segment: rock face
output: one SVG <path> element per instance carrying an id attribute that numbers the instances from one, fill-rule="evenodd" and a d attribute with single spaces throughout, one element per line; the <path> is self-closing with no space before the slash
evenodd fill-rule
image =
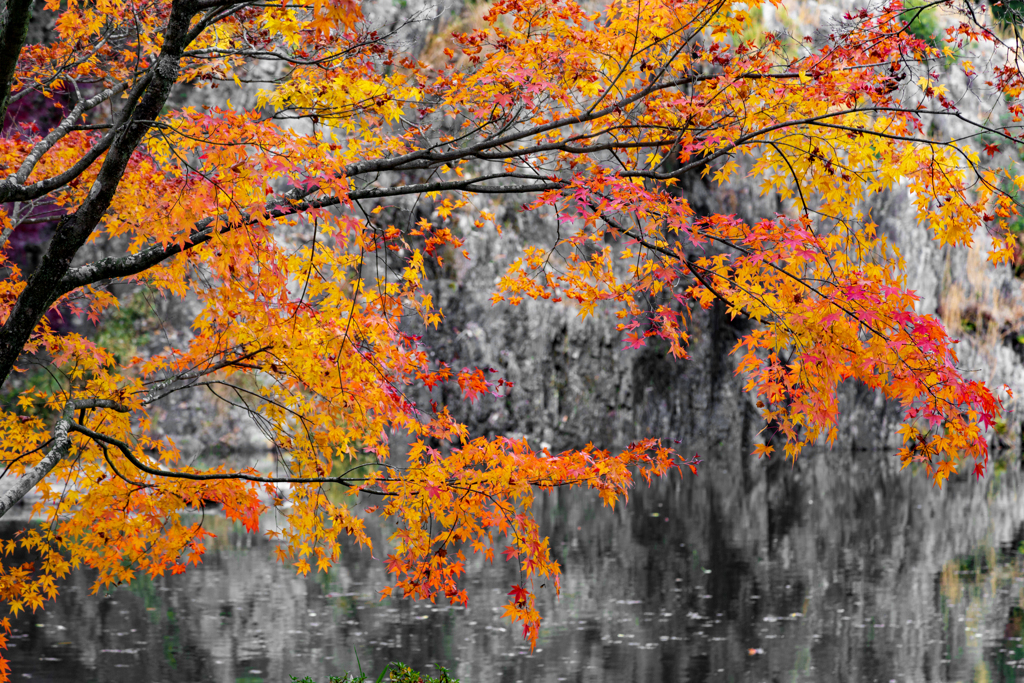
<path id="1" fill-rule="evenodd" d="M 425 340 L 454 365 L 491 367 L 515 385 L 506 399 L 486 399 L 473 406 L 451 406 L 476 434 L 524 434 L 535 447 L 548 443 L 554 450 L 592 442 L 610 448 L 647 435 L 674 440 L 682 452 L 748 453 L 765 426 L 735 371 L 731 350 L 749 323 L 732 319 L 720 308 L 693 311 L 689 360 L 675 361 L 656 342 L 641 350 L 625 350 L 610 308 L 583 319 L 571 305 L 528 300 L 516 307 L 489 303 L 496 279 L 525 244 L 552 244 L 553 222 L 541 213 L 523 211 L 507 202 L 499 215 L 501 233 L 476 230 L 465 235 L 472 260 L 433 275 L 434 293 L 446 316 L 441 328 Z M 939 246 L 915 219 L 907 192 L 892 191 L 870 198 L 869 214 L 906 260 L 908 285 L 920 293 L 920 311 L 938 315 L 959 340 L 960 362 L 969 376 L 987 381 L 991 387 L 1024 388 L 1024 368 L 1015 329 L 1022 319 L 1024 289 L 1010 266 L 994 267 L 985 260 L 990 238 L 980 232 L 972 249 Z M 852 383 L 842 390 L 839 451 L 897 447 L 900 406 L 884 399 L 881 392 Z M 698 213 L 735 213 L 750 221 L 774 214 L 782 207 L 761 197 L 750 185 L 712 190 L 696 179 L 684 189 Z M 1020 424 L 1013 399 L 1007 401 L 1006 423 L 991 435 L 996 450 L 1019 444 Z"/>
<path id="2" fill-rule="evenodd" d="M 456 268 L 434 273 L 434 294 L 446 316 L 441 327 L 424 340 L 455 366 L 475 365 L 495 370 L 515 385 L 504 399 L 486 398 L 473 407 L 451 406 L 474 432 L 490 435 L 505 434 L 527 436 L 535 448 L 546 444 L 553 450 L 582 446 L 590 441 L 608 449 L 651 435 L 676 442 L 682 452 L 702 452 L 712 445 L 733 447 L 748 453 L 758 426 L 756 411 L 734 371 L 730 351 L 747 326 L 746 321 L 730 319 L 719 306 L 693 312 L 690 359 L 678 362 L 666 354 L 667 347 L 655 342 L 640 350 L 624 350 L 613 308 L 599 306 L 594 314 L 583 318 L 571 303 L 526 300 L 518 306 L 490 303 L 490 296 L 509 262 L 528 245 L 552 246 L 555 220 L 541 211 L 525 212 L 511 198 L 498 208 L 497 219 L 502 231 L 475 230 L 464 236 L 471 259 Z M 713 198 L 699 182 L 686 189 L 696 210 L 709 214 Z"/>
<path id="3" fill-rule="evenodd" d="M 608 448 L 637 438 L 652 435 L 684 442 L 689 450 L 725 442 L 738 445 L 749 442 L 755 423 L 754 407 L 742 391 L 742 380 L 734 375 L 729 353 L 743 328 L 717 308 L 695 314 L 694 327 L 703 330 L 690 348 L 691 360 L 674 362 L 657 343 L 638 351 L 624 351 L 615 316 L 607 308 L 584 320 L 573 307 L 529 300 L 517 307 L 490 304 L 487 293 L 501 269 L 499 254 L 514 253 L 515 243 L 535 218 L 517 215 L 517 222 L 526 226 L 502 237 L 474 236 L 477 242 L 486 242 L 480 257 L 458 279 L 439 282 L 438 297 L 446 316 L 444 326 L 429 341 L 456 364 L 471 364 L 493 368 L 515 385 L 506 398 L 485 400 L 461 412 L 472 430 L 487 434 L 523 434 L 536 446 L 547 443 L 554 451 L 591 442 Z"/>
<path id="4" fill-rule="evenodd" d="M 495 209 L 501 230 L 463 228 L 470 260 L 454 253 L 432 272 L 429 286 L 445 317 L 439 329 L 424 332 L 424 343 L 454 367 L 479 366 L 514 384 L 504 398 L 484 396 L 471 406 L 443 390 L 428 398 L 448 407 L 477 435 L 526 436 L 535 448 L 546 445 L 555 451 L 592 442 L 603 448 L 618 448 L 637 438 L 653 436 L 668 440 L 683 454 L 716 452 L 746 463 L 756 441 L 765 438 L 764 423 L 736 370 L 731 348 L 750 326 L 746 320 L 730 318 L 721 307 L 692 311 L 690 359 L 675 361 L 655 339 L 643 350 L 624 350 L 613 309 L 606 307 L 583 319 L 571 304 L 528 300 L 517 306 L 491 304 L 490 297 L 509 262 L 529 244 L 551 245 L 555 231 L 552 216 L 521 209 L 522 197 L 510 197 Z M 888 192 L 871 199 L 870 214 L 906 259 L 908 284 L 920 294 L 920 311 L 939 315 L 950 330 L 959 330 L 961 367 L 991 385 L 1024 390 L 1024 345 L 1018 339 L 1017 326 L 1024 327 L 1024 292 L 1011 267 L 994 267 L 986 262 L 987 234 L 978 234 L 974 249 L 939 247 L 916 221 L 906 193 Z M 158 424 L 188 452 L 261 448 L 262 437 L 242 415 L 222 411 L 209 396 L 167 409 Z M 898 405 L 884 399 L 882 393 L 851 382 L 842 389 L 837 450 L 892 449 L 900 443 L 894 432 L 901 415 Z M 711 191 L 698 179 L 684 189 L 696 210 L 702 213 L 737 213 L 749 221 L 773 214 L 783 208 L 760 197 L 751 185 Z M 996 451 L 1019 446 L 1021 427 L 1014 400 L 1007 400 L 1006 423 L 990 436 Z M 173 327 L 185 331 L 189 325 L 181 316 L 188 302 L 159 316 L 164 321 L 177 320 Z"/>
<path id="5" fill-rule="evenodd" d="M 522 210 L 514 196 L 496 209 L 503 231 L 464 231 L 473 260 L 435 275 L 435 297 L 447 315 L 441 330 L 427 337 L 444 360 L 493 368 L 516 385 L 509 397 L 455 410 L 477 434 L 524 434 L 537 446 L 548 443 L 554 450 L 591 442 L 610 448 L 646 435 L 678 441 L 681 452 L 704 452 L 713 445 L 725 452 L 748 453 L 764 427 L 729 354 L 747 322 L 728 318 L 721 309 L 693 312 L 689 361 L 675 361 L 654 343 L 640 351 L 625 351 L 612 311 L 599 309 L 596 315 L 582 320 L 570 306 L 528 301 L 516 308 L 490 305 L 489 297 L 506 264 L 527 244 L 551 246 L 556 229 L 554 217 Z M 873 221 L 906 261 L 907 286 L 920 295 L 919 312 L 936 315 L 959 342 L 960 366 L 968 377 L 986 382 L 1004 400 L 1005 418 L 989 436 L 994 451 L 1020 451 L 1022 435 L 1018 401 L 999 388 L 1005 385 L 1018 394 L 1024 390 L 1024 284 L 1012 265 L 992 266 L 986 259 L 992 240 L 979 228 L 972 248 L 940 246 L 927 227 L 918 223 L 909 190 L 899 188 L 868 197 L 864 204 L 864 219 Z M 841 391 L 838 450 L 893 449 L 901 443 L 894 431 L 902 418 L 899 406 L 878 392 L 852 382 Z M 762 196 L 754 180 L 745 180 L 740 172 L 738 181 L 718 188 L 693 175 L 679 184 L 697 215 L 735 214 L 751 223 L 795 210 L 774 195 Z M 763 8 L 763 29 L 813 33 L 850 4 L 789 3 L 807 26 L 783 25 L 771 7 Z M 975 95 L 961 105 L 966 113 L 984 115 L 984 94 L 962 74 L 947 73 L 957 91 Z M 937 137 L 965 139 L 975 132 L 961 121 L 938 117 L 925 123 Z M 1020 162 L 1004 155 L 990 161 L 997 166 Z M 415 42 L 429 52 L 432 40 L 419 36 Z M 463 17 L 467 10 L 456 5 L 448 11 Z"/>

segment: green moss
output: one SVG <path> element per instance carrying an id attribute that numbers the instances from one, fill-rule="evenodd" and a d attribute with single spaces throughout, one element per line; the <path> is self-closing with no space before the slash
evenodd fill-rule
<path id="1" fill-rule="evenodd" d="M 744 24 L 740 37 L 744 42 L 751 41 L 757 41 L 761 38 L 764 31 L 763 18 L 763 13 L 761 7 L 757 7 L 748 13 L 749 17 L 749 21 Z"/>
<path id="2" fill-rule="evenodd" d="M 923 0 L 905 0 L 904 4 L 905 10 L 900 17 L 902 21 L 907 22 L 906 31 L 912 35 L 928 43 L 934 47 L 938 47 L 942 42 L 943 31 L 940 24 L 934 7 L 921 8 L 929 4 Z"/>
<path id="3" fill-rule="evenodd" d="M 992 5 L 991 10 L 996 23 L 1002 28 L 1008 29 L 1014 26 L 1019 27 L 1024 27 L 1024 0 L 996 0 Z"/>
<path id="4" fill-rule="evenodd" d="M 435 677 L 415 671 L 406 665 L 396 662 L 388 665 L 377 677 L 375 683 L 382 683 L 388 674 L 390 683 L 459 683 L 458 679 L 452 678 L 446 668 L 438 666 L 439 674 Z M 365 683 L 368 679 L 367 674 L 362 671 L 360 664 L 358 675 L 347 672 L 341 677 L 331 675 L 328 679 L 328 683 Z M 318 683 L 315 679 L 308 676 L 301 679 L 291 675 L 291 683 Z"/>
<path id="5" fill-rule="evenodd" d="M 1006 420 L 1002 417 L 998 417 L 994 422 L 994 429 L 997 434 L 1004 435 L 1007 431 L 1008 426 Z M 1005 464 L 1004 467 L 1005 470 Z"/>
<path id="6" fill-rule="evenodd" d="M 112 353 L 120 364 L 123 364 L 138 354 L 138 347 L 149 342 L 149 331 L 155 327 L 156 317 L 148 300 L 146 290 L 139 290 L 133 294 L 129 300 L 111 312 L 98 324 L 95 342 Z"/>

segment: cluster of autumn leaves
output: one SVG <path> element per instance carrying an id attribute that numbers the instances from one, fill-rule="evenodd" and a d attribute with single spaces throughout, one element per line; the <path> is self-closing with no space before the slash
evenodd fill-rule
<path id="1" fill-rule="evenodd" d="M 97 568 L 96 590 L 146 574 L 177 573 L 202 560 L 205 531 L 196 513 L 213 504 L 255 533 L 268 506 L 285 518 L 277 553 L 302 573 L 328 570 L 348 542 L 370 545 L 364 515 L 377 514 L 396 524 L 386 565 L 402 595 L 462 603 L 465 552 L 493 557 L 496 547 L 521 570 L 505 612 L 535 644 L 540 622 L 533 581 L 544 576 L 557 591 L 559 568 L 530 511 L 537 492 L 567 485 L 593 488 L 609 506 L 625 498 L 635 479 L 697 469 L 695 454 L 678 454 L 651 437 L 614 452 L 592 445 L 554 455 L 513 437 L 478 438 L 428 397 L 444 384 L 467 400 L 509 388 L 475 368 L 453 369 L 427 347 L 418 331 L 444 320 L 426 284 L 429 265 L 463 254 L 465 230 L 488 228 L 495 221 L 480 196 L 527 193 L 527 210 L 551 209 L 558 224 L 548 243 L 529 246 L 497 283 L 495 306 L 531 298 L 616 313 L 627 351 L 658 337 L 676 358 L 686 359 L 692 310 L 716 304 L 755 323 L 734 350 L 771 435 L 756 451 L 795 457 L 806 444 L 835 440 L 839 385 L 857 379 L 905 406 L 903 464 L 921 463 L 938 484 L 966 462 L 981 474 L 987 461 L 986 431 L 1002 408 L 988 387 L 959 373 L 953 339 L 938 321 L 917 312 L 901 258 L 862 210 L 868 194 L 905 188 L 938 243 L 962 247 L 985 225 L 996 264 L 1015 258 L 1016 169 L 986 167 L 970 142 L 928 138 L 925 117 L 964 119 L 1011 147 L 1020 141 L 1022 75 L 997 63 L 985 83 L 993 111 L 960 113 L 942 75 L 977 70 L 955 52 L 973 43 L 1010 66 L 1013 46 L 970 18 L 951 14 L 944 49 L 913 37 L 899 2 L 849 15 L 815 46 L 757 28 L 753 4 L 704 0 L 620 0 L 590 7 L 570 0 L 497 0 L 473 31 L 454 34 L 437 65 L 395 52 L 404 35 L 373 26 L 349 0 L 245 3 L 104 0 L 46 5 L 56 16 L 56 39 L 21 51 L 15 89 L 69 117 L 49 134 L 9 125 L 0 141 L 0 162 L 24 188 L 67 177 L 45 194 L 44 211 L 64 216 L 90 200 L 107 140 L 130 115 L 119 103 L 166 59 L 164 26 L 182 6 L 192 12 L 190 41 L 176 58 L 178 82 L 194 88 L 256 80 L 252 104 L 167 107 L 136 148 L 74 271 L 78 284 L 51 303 L 60 316 L 40 317 L 8 386 L 35 364 L 46 363 L 54 381 L 22 387 L 0 413 L 0 451 L 10 478 L 40 475 L 32 514 L 43 522 L 3 546 L 38 557 L 32 565 L 0 566 L 0 593 L 13 612 L 40 607 L 72 568 Z M 278 454 L 275 473 L 222 465 L 201 471 L 152 425 L 151 406 L 203 390 L 251 414 Z M 124 360 L 59 321 L 77 316 L 101 325 L 118 305 L 110 279 L 197 304 L 184 343 Z M 711 183 L 752 183 L 786 202 L 787 211 L 752 223 L 733 215 L 698 216 L 678 187 L 680 179 L 702 175 Z M 0 319 L 7 319 L 34 284 L 3 251 Z M 29 210 L 17 204 L 0 211 L 5 241 Z M 377 504 L 360 510 L 354 496 L 375 497 Z"/>

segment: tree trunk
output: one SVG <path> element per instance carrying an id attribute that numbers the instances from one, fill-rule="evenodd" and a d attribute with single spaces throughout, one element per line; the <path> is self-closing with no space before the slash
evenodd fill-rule
<path id="1" fill-rule="evenodd" d="M 190 21 L 197 11 L 192 0 L 175 0 L 164 33 L 163 48 L 148 73 L 130 93 L 117 126 L 118 130 L 87 198 L 74 212 L 62 218 L 38 267 L 28 279 L 25 287 L 0 330 L 0 387 L 6 381 L 29 338 L 41 319 L 61 294 L 60 284 L 78 251 L 85 243 L 106 212 L 115 194 L 131 156 L 159 115 L 177 79 L 181 55 L 189 40 Z M 30 5 L 32 0 L 19 0 Z"/>
<path id="2" fill-rule="evenodd" d="M 13 80 L 18 59 L 27 36 L 34 0 L 6 0 L 0 20 L 0 69 L 0 126 L 4 122 L 9 104 Z"/>

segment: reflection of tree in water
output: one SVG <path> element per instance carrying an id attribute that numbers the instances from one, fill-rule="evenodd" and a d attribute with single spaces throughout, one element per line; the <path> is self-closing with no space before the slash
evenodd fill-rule
<path id="1" fill-rule="evenodd" d="M 364 669 L 376 671 L 392 658 L 426 669 L 435 662 L 450 666 L 463 681 L 572 680 L 604 681 L 749 680 L 973 679 L 1013 679 L 1022 655 L 1024 566 L 1016 549 L 1024 538 L 1023 481 L 1017 466 L 997 467 L 983 483 L 956 482 L 938 491 L 923 479 L 896 472 L 889 457 L 863 453 L 806 455 L 795 465 L 741 460 L 711 453 L 701 477 L 658 482 L 654 488 L 636 490 L 627 506 L 609 510 L 584 494 L 557 490 L 536 506 L 564 572 L 560 599 L 543 591 L 546 622 L 534 654 L 498 615 L 509 585 L 517 580 L 514 565 L 468 562 L 469 610 L 377 599 L 374 590 L 385 581 L 380 563 L 353 549 L 330 575 L 303 579 L 273 560 L 270 544 L 233 531 L 221 520 L 203 566 L 180 577 L 142 580 L 104 596 L 89 596 L 89 576 L 74 574 L 58 601 L 38 615 L 19 619 L 13 654 L 16 669 L 50 681 L 285 681 L 290 673 L 325 678 L 356 667 L 355 651 Z"/>
<path id="2" fill-rule="evenodd" d="M 948 677 L 971 677 L 975 680 L 1016 680 L 1024 678 L 1024 584 L 1024 547 L 1021 543 L 1024 529 L 1022 525 L 1013 540 L 998 547 L 987 542 L 945 563 L 939 576 L 939 585 L 941 618 L 945 624 L 961 623 L 962 629 L 945 629 L 944 657 L 951 660 L 946 673 Z"/>

